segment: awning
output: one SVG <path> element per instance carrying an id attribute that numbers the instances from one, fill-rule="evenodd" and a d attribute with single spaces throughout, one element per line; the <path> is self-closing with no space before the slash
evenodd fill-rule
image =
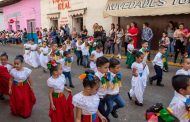
<path id="1" fill-rule="evenodd" d="M 83 9 L 72 10 L 68 11 L 70 17 L 71 16 L 80 16 L 85 14 L 86 7 L 85 9 L 84 7 Z"/>
<path id="2" fill-rule="evenodd" d="M 161 15 L 180 14 L 186 14 L 190 13 L 190 0 L 108 0 L 106 7 L 103 14 L 104 14 L 104 17 L 113 16 L 123 17 L 138 16 L 150 16 Z"/>
<path id="3" fill-rule="evenodd" d="M 60 13 L 58 12 L 59 13 L 55 13 L 47 14 L 47 17 L 51 19 L 58 19 L 60 17 Z"/>

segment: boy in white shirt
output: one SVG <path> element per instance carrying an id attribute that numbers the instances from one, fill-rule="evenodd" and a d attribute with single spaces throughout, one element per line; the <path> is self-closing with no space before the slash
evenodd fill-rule
<path id="1" fill-rule="evenodd" d="M 189 122 L 189 119 L 186 119 L 185 117 L 188 113 L 188 112 L 185 105 L 186 100 L 190 97 L 188 97 L 190 94 L 190 77 L 185 75 L 177 75 L 172 78 L 172 84 L 175 91 L 174 96 L 169 106 L 172 110 L 175 117 L 181 122 Z"/>
<path id="2" fill-rule="evenodd" d="M 62 66 L 63 73 L 65 77 L 66 80 L 68 77 L 70 87 L 73 88 L 74 88 L 74 86 L 72 82 L 71 73 L 71 67 L 73 60 L 73 56 L 72 58 L 70 52 L 66 51 L 64 53 L 64 58 L 59 60 L 59 61 Z M 66 84 L 65 84 L 66 86 L 68 85 Z"/>
<path id="3" fill-rule="evenodd" d="M 182 62 L 182 66 L 183 68 L 177 71 L 176 74 L 177 75 L 190 75 L 190 58 L 185 58 L 183 64 Z"/>
<path id="4" fill-rule="evenodd" d="M 83 63 L 83 64 L 86 69 L 89 65 L 89 46 L 88 42 L 84 42 L 83 46 L 82 47 Z"/>
<path id="5" fill-rule="evenodd" d="M 163 87 L 164 85 L 165 84 L 161 84 L 162 80 L 163 70 L 163 54 L 165 54 L 167 48 L 165 46 L 161 45 L 159 48 L 159 51 L 156 55 L 153 61 L 152 61 L 156 74 L 155 76 L 154 76 L 149 79 L 150 85 L 152 85 L 153 81 L 157 80 L 157 86 Z"/>

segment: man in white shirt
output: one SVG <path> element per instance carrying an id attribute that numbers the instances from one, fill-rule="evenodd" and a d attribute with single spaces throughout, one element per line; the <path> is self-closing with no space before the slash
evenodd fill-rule
<path id="1" fill-rule="evenodd" d="M 167 48 L 165 46 L 161 45 L 159 48 L 159 51 L 156 55 L 153 61 L 152 61 L 156 74 L 156 75 L 150 78 L 149 81 L 152 86 L 153 81 L 156 80 L 157 80 L 157 86 L 163 87 L 164 85 L 165 84 L 161 84 L 162 80 L 163 68 L 163 54 L 165 54 Z"/>
<path id="2" fill-rule="evenodd" d="M 188 122 L 190 121 L 188 117 L 187 119 L 186 116 L 188 113 L 188 111 L 187 111 L 185 103 L 188 98 L 189 100 L 190 90 L 190 77 L 186 75 L 177 75 L 172 78 L 172 84 L 175 91 L 174 96 L 169 106 L 173 112 L 173 115 L 181 122 Z"/>

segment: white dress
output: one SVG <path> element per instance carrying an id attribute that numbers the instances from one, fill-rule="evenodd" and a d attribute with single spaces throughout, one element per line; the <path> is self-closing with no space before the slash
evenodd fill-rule
<path id="1" fill-rule="evenodd" d="M 40 65 L 44 68 L 47 69 L 47 64 L 49 60 L 48 58 L 49 48 L 46 46 L 45 48 L 41 47 L 40 50 L 41 54 L 40 52 L 40 59 L 39 57 L 40 61 Z"/>
<path id="2" fill-rule="evenodd" d="M 96 50 L 94 51 L 92 51 L 91 56 L 92 54 L 95 58 L 95 61 L 91 61 L 90 64 L 90 69 L 91 69 L 96 72 L 97 71 L 97 67 L 95 62 L 97 59 L 98 58 L 102 56 L 103 56 L 103 52 L 98 53 Z"/>
<path id="3" fill-rule="evenodd" d="M 80 108 L 82 111 L 82 115 L 92 115 L 97 113 L 100 100 L 98 95 L 86 96 L 85 97 L 81 91 L 80 93 L 79 93 L 75 95 L 74 94 L 73 101 L 73 105 L 76 107 Z"/>
<path id="4" fill-rule="evenodd" d="M 25 47 L 24 52 L 24 59 L 25 63 L 29 64 L 30 56 L 30 54 L 31 50 L 30 52 L 31 48 L 31 44 L 26 44 L 28 43 L 24 44 L 24 49 Z"/>
<path id="5" fill-rule="evenodd" d="M 32 45 L 31 46 L 31 51 L 30 56 L 29 65 L 30 65 L 34 68 L 36 68 L 40 66 L 40 64 L 39 55 L 37 51 L 38 45 L 36 44 Z"/>
<path id="6" fill-rule="evenodd" d="M 139 103 L 143 103 L 143 97 L 144 91 L 146 87 L 147 79 L 148 79 L 149 71 L 147 66 L 144 67 L 142 63 L 138 63 L 134 62 L 132 65 L 132 69 L 136 69 L 138 74 L 138 76 L 137 77 L 133 76 L 131 81 L 131 85 L 132 87 L 129 92 L 131 97 L 135 97 L 137 99 Z"/>
<path id="7" fill-rule="evenodd" d="M 65 77 L 62 73 L 58 78 L 54 79 L 55 78 L 51 77 L 47 80 L 47 85 L 55 90 L 54 91 L 54 92 L 59 93 L 63 92 L 64 91 L 64 87 L 66 82 Z"/>
<path id="8" fill-rule="evenodd" d="M 10 74 L 13 78 L 13 80 L 18 82 L 22 82 L 26 80 L 27 80 L 30 75 L 32 71 L 31 69 L 24 67 L 23 68 L 23 69 L 19 71 L 14 68 L 10 71 Z"/>

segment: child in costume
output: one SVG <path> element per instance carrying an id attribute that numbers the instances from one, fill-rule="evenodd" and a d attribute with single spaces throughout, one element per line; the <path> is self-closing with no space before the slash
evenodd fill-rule
<path id="1" fill-rule="evenodd" d="M 133 76 L 131 82 L 132 87 L 131 88 L 129 92 L 128 91 L 128 96 L 131 101 L 133 97 L 134 98 L 137 100 L 135 100 L 135 104 L 138 106 L 143 106 L 143 96 L 146 86 L 147 78 L 149 74 L 149 70 L 147 69 L 146 65 L 145 65 L 142 63 L 144 58 L 144 56 L 142 52 L 137 51 L 136 53 L 135 51 L 136 63 L 135 61 L 132 65 L 132 74 Z"/>
<path id="2" fill-rule="evenodd" d="M 163 70 L 164 72 L 168 72 L 168 60 L 169 52 L 170 48 L 169 50 L 170 46 L 169 47 L 170 43 L 170 40 L 168 36 L 167 32 L 163 32 L 162 37 L 160 44 L 160 45 L 164 45 L 167 49 L 166 53 L 162 56 L 164 57 L 163 60 L 164 58 L 163 63 Z"/>
<path id="3" fill-rule="evenodd" d="M 99 95 L 100 101 L 99 107 L 98 109 L 103 116 L 105 116 L 106 112 L 105 107 L 106 102 L 105 99 L 106 101 L 105 97 L 107 93 L 107 90 L 109 86 L 110 78 L 110 73 L 108 73 L 109 67 L 109 60 L 105 57 L 101 56 L 103 57 L 99 57 L 96 61 L 97 71 L 96 70 L 95 75 L 99 78 L 100 82 L 101 80 L 100 87 L 98 90 L 97 94 Z"/>
<path id="4" fill-rule="evenodd" d="M 91 60 L 90 63 L 90 69 L 91 69 L 96 72 L 97 68 L 96 65 L 96 63 L 95 63 L 98 58 L 103 56 L 103 52 L 101 47 L 98 45 L 96 48 L 96 50 L 92 51 L 90 59 Z"/>
<path id="5" fill-rule="evenodd" d="M 24 59 L 22 55 L 17 55 L 14 61 L 14 67 L 10 72 L 11 77 L 12 77 L 9 83 L 9 88 L 10 102 L 10 106 L 11 112 L 13 115 L 20 116 L 24 118 L 27 118 L 31 116 L 32 110 L 33 107 L 36 101 L 36 99 L 33 92 L 31 74 L 32 70 L 29 69 L 25 67 L 23 67 L 23 63 Z"/>
<path id="6" fill-rule="evenodd" d="M 176 73 L 176 75 L 190 75 L 190 58 L 185 58 L 183 63 L 182 64 L 182 69 L 179 69 Z"/>
<path id="7" fill-rule="evenodd" d="M 141 45 L 142 43 L 142 47 L 139 51 L 143 53 L 144 55 L 143 64 L 146 64 L 149 53 L 148 48 L 148 41 L 144 41 L 146 40 L 142 41 Z"/>
<path id="8" fill-rule="evenodd" d="M 133 54 L 134 48 L 134 40 L 130 39 L 128 42 L 129 44 L 127 46 L 127 59 L 126 63 L 128 68 L 131 69 L 131 66 L 134 61 L 135 63 L 135 58 Z"/>
<path id="9" fill-rule="evenodd" d="M 84 67 L 87 68 L 89 65 L 89 54 L 90 56 L 89 51 L 89 46 L 88 42 L 85 42 L 85 43 L 82 48 L 83 62 Z"/>
<path id="10" fill-rule="evenodd" d="M 25 63 L 30 64 L 29 61 L 30 63 L 30 59 L 31 45 L 31 40 L 27 40 L 29 41 L 25 44 L 24 45 L 24 59 Z"/>
<path id="11" fill-rule="evenodd" d="M 3 52 L 0 57 L 0 62 L 1 60 L 0 67 L 0 100 L 4 100 L 5 98 L 4 99 L 4 94 L 8 95 L 9 87 L 10 73 L 9 75 L 10 70 L 14 67 L 12 65 L 8 63 L 8 54 L 7 56 L 6 52 Z"/>
<path id="12" fill-rule="evenodd" d="M 82 43 L 83 44 L 81 36 L 78 36 L 76 44 L 77 49 L 76 47 L 76 49 L 77 63 L 78 67 L 80 64 L 81 66 L 83 62 L 82 49 L 82 45 L 83 47 Z"/>
<path id="13" fill-rule="evenodd" d="M 66 79 L 67 77 L 69 81 L 69 86 L 72 88 L 74 88 L 74 86 L 72 82 L 71 71 L 71 66 L 73 62 L 73 58 L 70 53 L 71 52 L 65 51 L 64 54 L 64 58 L 60 59 L 59 63 L 60 62 L 61 63 L 63 71 L 63 73 Z M 67 83 L 64 84 L 67 86 Z"/>
<path id="14" fill-rule="evenodd" d="M 156 73 L 157 74 L 149 79 L 150 85 L 152 85 L 153 81 L 156 80 L 157 80 L 157 86 L 163 87 L 165 85 L 160 82 L 162 82 L 163 68 L 163 63 L 164 61 L 163 60 L 164 56 L 163 56 L 166 52 L 166 47 L 162 45 L 159 47 L 159 51 L 156 55 L 153 61 L 153 65 Z"/>
<path id="15" fill-rule="evenodd" d="M 94 71 L 90 70 L 85 71 L 85 74 L 80 75 L 79 79 L 83 80 L 83 87 L 84 87 L 83 91 L 77 94 L 73 97 L 73 103 L 76 108 L 76 122 L 100 122 L 101 119 L 102 122 L 106 122 L 107 121 L 105 117 L 98 111 L 98 108 L 100 100 L 98 94 L 97 96 L 97 91 L 99 87 L 100 79 L 96 76 L 95 75 Z M 100 120 L 99 119 L 100 117 Z"/>
<path id="16" fill-rule="evenodd" d="M 40 65 L 39 55 L 37 51 L 38 49 L 38 45 L 36 44 L 34 44 L 34 40 L 30 41 L 32 42 L 31 47 L 30 57 L 29 61 L 29 65 L 33 67 L 34 68 L 38 68 Z"/>
<path id="17" fill-rule="evenodd" d="M 126 103 L 125 101 L 119 93 L 120 88 L 122 84 L 121 83 L 121 79 L 122 77 L 120 71 L 121 67 L 120 65 L 120 61 L 115 58 L 112 58 L 108 61 L 110 62 L 109 69 L 111 77 L 110 78 L 110 85 L 107 91 L 107 94 L 105 98 L 106 99 L 105 102 L 106 100 L 107 109 L 105 115 L 105 116 L 107 119 L 110 113 L 111 113 L 114 118 L 118 118 L 117 110 L 124 107 Z"/>
<path id="18" fill-rule="evenodd" d="M 42 42 L 42 46 L 39 51 L 40 51 L 40 63 L 43 68 L 43 71 L 46 72 L 47 70 L 47 64 L 49 60 L 48 57 L 49 49 L 47 45 L 47 42 Z"/>
<path id="19" fill-rule="evenodd" d="M 181 122 L 189 122 L 190 120 L 190 108 L 189 110 L 190 101 L 189 97 L 190 93 L 190 88 L 189 90 L 190 84 L 189 86 L 190 82 L 190 77 L 186 75 L 177 75 L 172 78 L 172 85 L 175 91 L 174 96 L 169 106 L 173 112 L 174 116 Z"/>
<path id="20" fill-rule="evenodd" d="M 65 52 L 67 48 L 66 44 L 63 43 L 61 49 L 59 50 L 61 58 L 64 58 L 64 52 Z"/>
<path id="21" fill-rule="evenodd" d="M 67 116 L 68 108 L 68 106 L 66 98 L 64 94 L 64 91 L 67 91 L 69 93 L 72 91 L 66 87 L 65 88 L 65 84 L 66 82 L 65 77 L 62 73 L 62 68 L 61 64 L 55 62 L 51 64 L 52 74 L 52 76 L 47 80 L 47 84 L 49 88 L 49 98 L 50 102 L 49 117 L 51 118 L 51 122 L 70 122 L 74 122 L 74 117 L 70 118 L 70 116 Z M 73 119 L 71 120 L 69 121 L 69 119 Z"/>

